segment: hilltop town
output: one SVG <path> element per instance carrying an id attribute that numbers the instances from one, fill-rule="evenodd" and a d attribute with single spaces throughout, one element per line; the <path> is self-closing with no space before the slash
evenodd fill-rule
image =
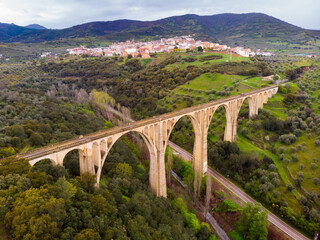
<path id="1" fill-rule="evenodd" d="M 197 48 L 202 49 L 206 51 L 226 51 L 230 52 L 246 57 L 257 55 L 261 55 L 268 56 L 273 55 L 268 52 L 253 51 L 252 52 L 250 48 L 246 48 L 239 46 L 232 48 L 226 45 L 221 45 L 218 43 L 207 42 L 207 41 L 196 40 L 189 35 L 187 36 L 181 36 L 165 39 L 167 38 L 162 38 L 158 40 L 146 42 L 136 42 L 133 40 L 128 40 L 125 42 L 114 43 L 106 47 L 92 48 L 87 48 L 83 46 L 71 49 L 67 49 L 68 53 L 74 55 L 83 55 L 85 54 L 91 56 L 121 56 L 126 57 L 130 56 L 134 58 L 138 57 L 145 58 L 150 58 L 150 53 L 168 52 L 169 53 L 174 51 L 183 52 L 189 51 Z"/>

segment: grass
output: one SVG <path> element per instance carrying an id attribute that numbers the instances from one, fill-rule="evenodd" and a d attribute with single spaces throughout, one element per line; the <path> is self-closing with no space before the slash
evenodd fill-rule
<path id="1" fill-rule="evenodd" d="M 172 70 L 177 68 L 181 69 L 185 69 L 189 66 L 195 66 L 199 67 L 208 66 L 206 65 L 221 63 L 226 62 L 226 54 L 224 53 L 201 53 L 203 54 L 198 53 L 194 53 L 191 57 L 193 57 L 197 60 L 193 62 L 185 62 L 187 61 L 181 62 L 177 62 L 166 66 L 166 69 Z M 217 59 L 204 61 L 199 61 L 200 58 L 205 56 L 209 56 L 210 55 L 214 55 L 223 57 L 221 59 Z M 233 55 L 232 60 L 230 61 L 235 62 L 246 61 L 250 61 L 250 59 L 246 57 L 238 56 Z M 189 53 L 169 53 L 171 54 L 167 54 L 167 56 L 181 56 L 182 58 L 187 57 L 189 57 Z"/>
<path id="2" fill-rule="evenodd" d="M 279 174 L 284 183 L 287 185 L 291 184 L 283 166 L 280 162 L 278 157 L 270 152 L 266 150 L 264 150 L 258 147 L 252 143 L 246 138 L 243 136 L 239 134 L 238 135 L 238 139 L 237 144 L 241 151 L 242 151 L 249 154 L 257 154 L 261 156 L 263 156 L 265 155 L 271 158 L 274 162 L 277 167 Z M 300 194 L 295 190 L 291 191 L 293 192 L 295 196 L 300 198 Z"/>
<path id="3" fill-rule="evenodd" d="M 184 97 L 192 98 L 193 102 L 192 105 L 195 105 L 210 101 L 210 96 L 212 96 L 212 90 L 221 91 L 225 85 L 228 88 L 233 86 L 235 81 L 239 81 L 245 78 L 245 76 L 233 75 L 222 74 L 212 73 L 205 73 L 194 79 L 172 90 L 162 101 L 166 103 L 166 107 L 167 109 L 171 108 L 173 110 L 179 109 L 187 107 L 187 101 Z M 241 84 L 237 86 L 239 87 L 233 89 L 230 93 L 231 96 L 251 91 L 253 90 L 249 87 Z M 216 94 L 214 94 L 214 100 L 222 98 L 225 98 L 225 96 L 219 96 Z M 181 100 L 176 101 L 177 97 Z M 157 103 L 161 106 L 160 102 Z M 172 106 L 175 105 L 175 108 Z"/>
<path id="4" fill-rule="evenodd" d="M 290 162 L 288 167 L 293 176 L 297 178 L 298 172 L 302 172 L 304 176 L 302 183 L 302 187 L 303 187 L 309 192 L 314 189 L 319 188 L 313 182 L 314 177 L 319 177 L 320 171 L 319 162 L 316 163 L 316 168 L 311 170 L 311 163 L 313 163 L 313 157 L 319 161 L 320 151 L 320 147 L 315 147 L 314 142 L 316 138 L 315 134 L 312 134 L 312 136 L 309 140 L 306 133 L 298 138 L 297 142 L 289 146 L 281 144 L 277 146 L 283 146 L 287 148 L 287 150 L 285 153 L 285 158 L 291 159 L 290 147 L 294 147 L 298 149 L 298 145 L 304 142 L 306 145 L 306 151 L 301 150 L 295 153 L 298 157 L 298 162 Z M 300 164 L 304 165 L 304 169 L 300 169 Z"/>
<path id="5" fill-rule="evenodd" d="M 261 156 L 265 155 L 273 159 L 274 162 L 277 167 L 280 176 L 282 180 L 285 184 L 285 186 L 281 185 L 277 187 L 277 191 L 281 192 L 281 198 L 285 199 L 289 206 L 293 209 L 301 209 L 301 205 L 299 203 L 296 199 L 300 199 L 301 196 L 300 196 L 299 192 L 295 189 L 291 191 L 292 192 L 287 191 L 286 186 L 290 184 L 294 185 L 290 182 L 290 181 L 286 172 L 282 164 L 277 156 L 273 154 L 266 150 L 264 150 L 258 147 L 253 144 L 246 138 L 245 137 L 238 134 L 238 139 L 237 144 L 241 151 L 246 153 L 253 154 L 257 154 Z"/>
<path id="6" fill-rule="evenodd" d="M 180 87 L 188 89 L 189 88 L 196 90 L 201 90 L 203 91 L 210 90 L 214 89 L 218 91 L 222 90 L 223 86 L 225 85 L 229 87 L 233 85 L 233 83 L 237 80 L 241 80 L 245 78 L 244 76 L 234 75 L 219 74 L 213 73 L 205 73 L 181 86 Z"/>
<path id="7" fill-rule="evenodd" d="M 276 94 L 271 98 L 269 99 L 267 104 L 264 105 L 263 109 L 270 113 L 276 117 L 282 120 L 285 120 L 287 117 L 287 113 L 286 115 L 287 109 L 288 108 L 283 107 L 282 101 L 284 97 L 280 94 Z"/>
<path id="8" fill-rule="evenodd" d="M 262 81 L 262 77 L 255 77 L 253 78 L 246 79 L 242 81 L 241 82 L 241 83 L 250 87 L 252 87 L 258 89 L 259 89 L 262 83 L 266 83 Z"/>

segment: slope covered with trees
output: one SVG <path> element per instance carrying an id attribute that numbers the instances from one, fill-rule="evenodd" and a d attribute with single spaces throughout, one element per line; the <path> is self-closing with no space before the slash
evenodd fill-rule
<path id="1" fill-rule="evenodd" d="M 249 13 L 247 14 L 221 14 L 209 16 L 200 16 L 191 14 L 187 15 L 171 17 L 154 21 L 144 21 L 122 20 L 103 22 L 92 22 L 60 30 L 33 30 L 13 25 L 0 25 L 0 41 L 19 42 L 39 42 L 91 37 L 97 37 L 114 41 L 124 41 L 128 39 L 146 39 L 164 37 L 170 37 L 180 35 L 194 34 L 202 39 L 219 40 L 230 45 L 241 45 L 247 47 L 265 49 L 278 49 L 286 50 L 293 49 L 318 51 L 318 44 L 320 36 L 319 31 L 303 29 L 267 15 L 259 13 Z"/>

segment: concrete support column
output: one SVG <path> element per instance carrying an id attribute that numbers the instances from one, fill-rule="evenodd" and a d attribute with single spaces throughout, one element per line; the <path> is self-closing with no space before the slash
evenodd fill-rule
<path id="1" fill-rule="evenodd" d="M 234 126 L 233 117 L 235 109 L 234 104 L 232 101 L 227 108 L 226 106 L 225 109 L 226 123 L 224 137 L 224 141 L 227 141 L 232 142 L 234 137 L 233 131 L 234 133 L 233 126 Z"/>
<path id="2" fill-rule="evenodd" d="M 259 99 L 258 95 L 255 95 L 251 97 L 252 101 L 251 99 L 252 103 L 252 107 L 249 106 L 249 118 L 251 118 L 257 115 L 258 113 L 258 105 Z M 248 100 L 249 102 L 249 99 Z"/>
<path id="3" fill-rule="evenodd" d="M 265 93 L 263 93 L 263 104 L 266 104 L 268 101 L 268 95 L 265 91 Z"/>
<path id="4" fill-rule="evenodd" d="M 153 144 L 148 146 L 150 153 L 150 166 L 149 181 L 151 189 L 154 194 L 159 197 L 167 197 L 166 179 L 165 170 L 165 154 L 163 133 L 162 129 L 162 125 L 159 123 L 155 124 L 154 125 L 154 130 L 152 133 L 151 139 L 154 139 Z"/>
<path id="5" fill-rule="evenodd" d="M 232 125 L 232 141 L 230 142 L 235 142 L 237 139 L 237 120 L 238 116 L 236 115 L 237 116 L 233 116 Z"/>
<path id="6" fill-rule="evenodd" d="M 263 109 L 264 98 L 263 94 L 260 93 L 258 96 L 258 109 Z"/>
<path id="7" fill-rule="evenodd" d="M 203 137 L 201 133 L 196 133 L 195 131 L 195 136 L 193 152 L 193 160 L 192 165 L 193 163 L 193 169 L 195 172 L 196 173 L 200 173 L 200 175 L 203 175 L 203 170 L 204 154 L 204 144 L 205 146 L 207 142 L 204 143 L 204 141 Z"/>
<path id="8" fill-rule="evenodd" d="M 79 159 L 80 171 L 80 175 L 87 172 L 87 156 L 86 156 L 84 151 L 80 150 L 79 151 Z"/>
<path id="9" fill-rule="evenodd" d="M 94 175 L 95 175 L 93 159 L 92 146 L 86 146 L 84 150 L 79 150 L 80 171 L 80 174 L 86 173 L 88 172 Z"/>
<path id="10" fill-rule="evenodd" d="M 59 152 L 55 153 L 56 157 L 55 156 L 56 160 L 57 165 L 63 166 L 64 157 L 65 157 L 67 153 L 62 151 L 63 152 Z"/>
<path id="11" fill-rule="evenodd" d="M 224 141 L 228 141 L 232 142 L 233 140 L 233 124 L 231 120 L 229 122 L 227 119 L 226 123 L 224 137 Z"/>
<path id="12" fill-rule="evenodd" d="M 101 171 L 102 169 L 102 159 L 101 148 L 99 144 L 95 143 L 92 146 L 92 159 L 93 164 L 92 168 L 93 172 L 96 176 L 97 184 L 99 184 Z M 95 167 L 97 167 L 97 172 L 95 171 Z M 100 174 L 98 174 L 98 172 L 100 169 Z"/>

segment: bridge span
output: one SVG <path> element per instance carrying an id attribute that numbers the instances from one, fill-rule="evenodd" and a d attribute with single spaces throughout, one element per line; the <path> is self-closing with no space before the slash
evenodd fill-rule
<path id="1" fill-rule="evenodd" d="M 167 197 L 166 187 L 165 166 L 165 150 L 169 140 L 170 135 L 175 125 L 179 119 L 185 116 L 189 117 L 192 123 L 195 135 L 193 155 L 193 165 L 194 171 L 198 172 L 202 177 L 207 171 L 207 136 L 210 123 L 216 110 L 222 105 L 225 112 L 226 120 L 226 124 L 224 136 L 224 141 L 235 141 L 237 133 L 237 120 L 240 109 L 244 101 L 247 100 L 249 107 L 249 118 L 258 114 L 258 110 L 263 108 L 263 105 L 278 91 L 278 86 L 271 86 L 265 88 L 238 95 L 225 98 L 157 116 L 130 123 L 125 125 L 99 131 L 90 134 L 37 149 L 18 155 L 15 157 L 28 159 L 31 166 L 44 159 L 50 159 L 54 165 L 63 165 L 64 157 L 71 151 L 76 149 L 79 151 L 80 171 L 82 173 L 89 172 L 95 175 L 97 183 L 99 183 L 102 169 L 107 156 L 114 143 L 121 137 L 130 132 L 135 132 L 139 134 L 147 145 L 150 156 L 149 182 L 153 193 L 157 196 Z"/>

